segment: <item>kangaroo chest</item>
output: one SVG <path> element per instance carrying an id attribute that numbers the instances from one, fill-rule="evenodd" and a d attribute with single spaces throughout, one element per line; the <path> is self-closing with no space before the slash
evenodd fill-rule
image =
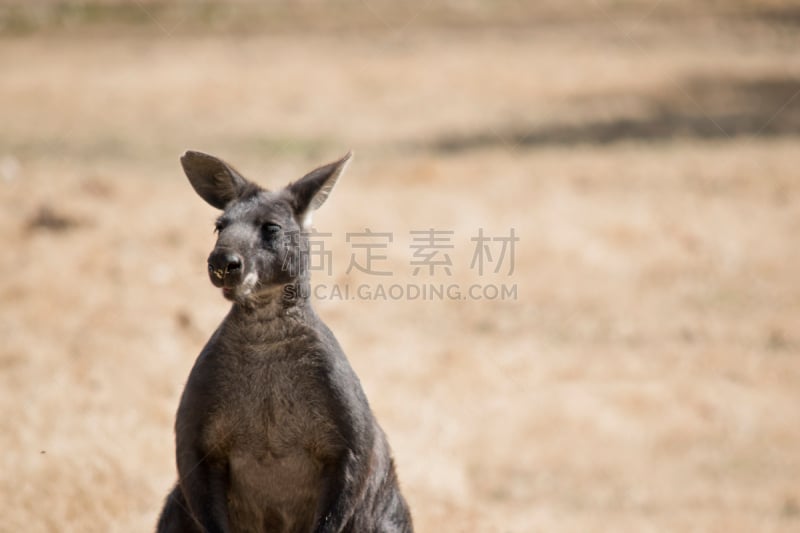
<path id="1" fill-rule="evenodd" d="M 272 349 L 242 346 L 238 352 L 205 350 L 192 372 L 182 402 L 183 415 L 196 419 L 184 426 L 194 430 L 191 440 L 206 454 L 228 465 L 228 506 L 232 524 L 272 524 L 268 530 L 287 531 L 305 528 L 314 518 L 326 464 L 337 435 L 324 400 L 325 394 L 319 378 L 321 371 L 318 362 L 301 354 L 292 354 L 280 344 Z M 184 405 L 198 405 L 193 409 L 184 409 Z"/>
<path id="2" fill-rule="evenodd" d="M 196 425 L 202 447 L 224 450 L 244 447 L 253 455 L 279 456 L 304 450 L 314 452 L 315 443 L 330 426 L 325 406 L 324 381 L 319 363 L 308 356 L 289 352 L 283 345 L 275 347 L 241 347 L 237 353 L 209 352 L 199 361 L 187 385 L 187 396 L 198 394 L 196 401 L 205 404 L 205 408 L 195 414 L 198 418 Z M 196 377 L 197 387 L 193 382 Z"/>

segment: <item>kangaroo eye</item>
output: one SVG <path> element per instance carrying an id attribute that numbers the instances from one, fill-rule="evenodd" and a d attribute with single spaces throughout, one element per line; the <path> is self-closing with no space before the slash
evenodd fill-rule
<path id="1" fill-rule="evenodd" d="M 263 235 L 267 238 L 271 238 L 277 235 L 281 231 L 281 226 L 276 224 L 271 223 L 267 223 L 262 226 L 262 231 Z"/>

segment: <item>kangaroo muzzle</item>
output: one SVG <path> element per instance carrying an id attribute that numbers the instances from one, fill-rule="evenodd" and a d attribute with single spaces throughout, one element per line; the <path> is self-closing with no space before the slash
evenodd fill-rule
<path id="1" fill-rule="evenodd" d="M 208 257 L 208 270 L 211 281 L 216 287 L 225 287 L 230 288 L 239 284 L 242 279 L 242 258 L 237 254 L 224 250 L 216 250 Z"/>

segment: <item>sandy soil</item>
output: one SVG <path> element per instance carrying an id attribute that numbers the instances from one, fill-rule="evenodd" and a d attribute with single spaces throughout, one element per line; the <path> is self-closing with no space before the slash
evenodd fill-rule
<path id="1" fill-rule="evenodd" d="M 527 29 L 398 27 L 382 31 L 235 37 L 191 33 L 106 36 L 65 34 L 10 37 L 0 41 L 0 273 L 0 531 L 148 531 L 175 476 L 172 425 L 180 391 L 195 356 L 228 307 L 204 274 L 215 212 L 193 194 L 176 160 L 187 147 L 218 154 L 264 185 L 278 187 L 353 147 L 357 157 L 315 222 L 333 256 L 333 273 L 316 272 L 314 281 L 323 287 L 422 283 L 515 287 L 516 299 L 385 300 L 318 298 L 317 308 L 342 343 L 395 450 L 400 477 L 419 531 L 663 531 L 788 532 L 800 529 L 800 155 L 800 60 L 796 27 L 776 22 L 702 18 L 662 21 L 643 10 L 641 16 L 615 19 L 613 13 Z M 452 230 L 451 274 L 413 275 L 411 230 Z M 345 235 L 366 229 L 393 233 L 384 264 L 393 274 L 385 279 L 346 269 L 353 251 Z M 469 269 L 478 229 L 491 237 L 518 234 L 513 273 Z"/>

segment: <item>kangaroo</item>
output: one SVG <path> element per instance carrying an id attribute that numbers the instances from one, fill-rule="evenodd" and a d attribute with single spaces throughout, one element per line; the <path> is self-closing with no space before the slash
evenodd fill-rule
<path id="1" fill-rule="evenodd" d="M 407 504 L 400 491 L 389 445 L 370 408 L 358 379 L 334 336 L 310 306 L 308 266 L 302 255 L 308 244 L 302 230 L 309 228 L 312 213 L 324 203 L 351 158 L 351 152 L 338 161 L 318 168 L 274 193 L 248 180 L 221 159 L 190 150 L 180 160 L 193 189 L 210 205 L 223 211 L 216 222 L 217 242 L 207 261 L 210 280 L 233 306 L 199 355 L 185 385 L 175 421 L 178 482 L 168 496 L 157 525 L 157 532 L 245 532 L 318 533 L 413 532 L 413 524 Z"/>

